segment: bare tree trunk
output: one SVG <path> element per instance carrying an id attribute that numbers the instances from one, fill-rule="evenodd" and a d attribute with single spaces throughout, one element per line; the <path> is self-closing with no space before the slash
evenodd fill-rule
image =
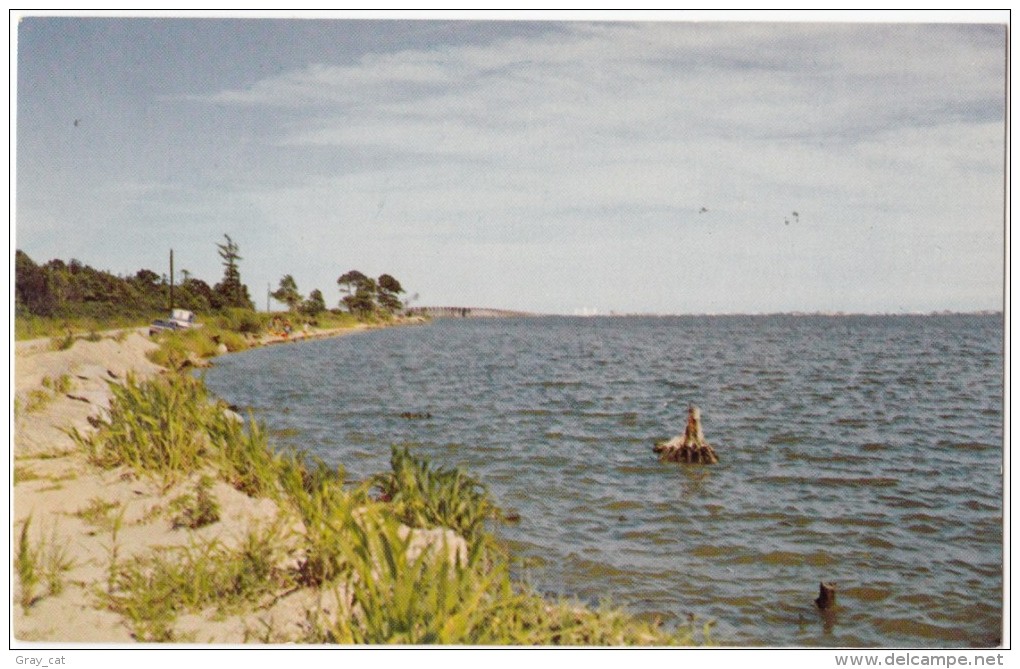
<path id="1" fill-rule="evenodd" d="M 654 449 L 662 461 L 704 464 L 713 464 L 718 463 L 718 458 L 713 447 L 705 440 L 701 424 L 700 411 L 697 406 L 691 405 L 688 412 L 688 419 L 684 435 L 656 444 Z"/>

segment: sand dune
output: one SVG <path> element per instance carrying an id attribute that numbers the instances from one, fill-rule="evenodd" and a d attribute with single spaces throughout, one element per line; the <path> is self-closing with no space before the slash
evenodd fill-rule
<path id="1" fill-rule="evenodd" d="M 34 585 L 27 607 L 21 601 L 25 587 L 14 569 L 12 615 L 15 640 L 22 642 L 130 643 L 135 640 L 128 622 L 106 608 L 103 597 L 112 561 L 215 540 L 229 547 L 253 530 L 269 526 L 281 515 L 275 503 L 267 499 L 253 499 L 218 481 L 210 489 L 220 508 L 221 520 L 198 530 L 174 528 L 170 510 L 174 499 L 194 488 L 196 476 L 164 490 L 160 482 L 137 477 L 125 469 L 104 471 L 89 464 L 68 434 L 68 429 L 91 430 L 89 419 L 108 409 L 111 396 L 109 384 L 123 381 L 130 373 L 142 378 L 165 372 L 145 357 L 156 345 L 140 332 L 130 331 L 93 342 L 78 340 L 68 350 L 54 351 L 48 340 L 17 343 L 14 374 L 17 403 L 14 434 L 14 535 L 16 542 L 25 522 L 30 519 L 28 544 L 51 556 L 63 555 L 70 566 L 60 574 L 62 589 L 52 593 L 45 582 Z M 283 642 L 302 638 L 310 609 L 330 615 L 333 595 L 305 589 L 280 594 L 259 609 L 225 616 L 214 610 L 180 616 L 173 625 L 176 638 L 195 643 Z M 426 543 L 436 540 L 435 532 L 417 531 Z M 294 560 L 294 550 L 282 545 L 284 559 Z M 121 518 L 115 535 L 113 522 L 116 516 Z M 310 333 L 316 337 L 341 331 Z M 260 343 L 273 343 L 280 338 L 269 338 Z"/>

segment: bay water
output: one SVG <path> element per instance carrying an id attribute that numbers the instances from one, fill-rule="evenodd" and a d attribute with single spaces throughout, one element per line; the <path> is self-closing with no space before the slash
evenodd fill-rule
<path id="1" fill-rule="evenodd" d="M 736 316 L 449 319 L 221 356 L 205 377 L 213 392 L 267 423 L 277 447 L 300 449 L 343 467 L 354 480 L 388 469 L 391 445 L 406 445 L 439 466 L 460 466 L 485 483 L 498 506 L 521 515 L 519 521 L 493 528 L 520 559 L 515 576 L 545 594 L 615 605 L 671 625 L 713 621 L 712 639 L 723 645 L 929 647 L 992 646 L 1001 639 L 1003 571 L 1003 330 L 1002 315 L 850 316 Z M 655 442 L 682 433 L 689 403 L 700 406 L 705 434 L 721 459 L 712 466 L 660 463 L 652 450 Z M 836 583 L 838 609 L 822 615 L 812 603 L 821 581 Z"/>

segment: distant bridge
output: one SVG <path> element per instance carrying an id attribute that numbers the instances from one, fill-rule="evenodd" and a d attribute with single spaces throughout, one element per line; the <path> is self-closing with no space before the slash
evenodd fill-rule
<path id="1" fill-rule="evenodd" d="M 433 306 L 424 306 L 422 307 L 412 307 L 408 309 L 409 314 L 424 316 L 432 318 L 483 318 L 506 317 L 522 317 L 533 316 L 534 314 L 526 312 L 488 308 L 468 307 Z"/>

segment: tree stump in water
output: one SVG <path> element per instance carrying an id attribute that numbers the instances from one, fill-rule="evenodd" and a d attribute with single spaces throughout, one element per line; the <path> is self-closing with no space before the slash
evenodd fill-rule
<path id="1" fill-rule="evenodd" d="M 817 607 L 823 611 L 831 609 L 835 606 L 836 599 L 835 584 L 822 582 L 819 589 L 819 595 L 815 600 Z"/>
<path id="2" fill-rule="evenodd" d="M 705 440 L 702 429 L 699 408 L 691 404 L 688 413 L 688 419 L 684 435 L 656 444 L 654 451 L 660 455 L 660 459 L 664 461 L 703 464 L 713 464 L 718 463 L 718 458 L 713 447 Z"/>

